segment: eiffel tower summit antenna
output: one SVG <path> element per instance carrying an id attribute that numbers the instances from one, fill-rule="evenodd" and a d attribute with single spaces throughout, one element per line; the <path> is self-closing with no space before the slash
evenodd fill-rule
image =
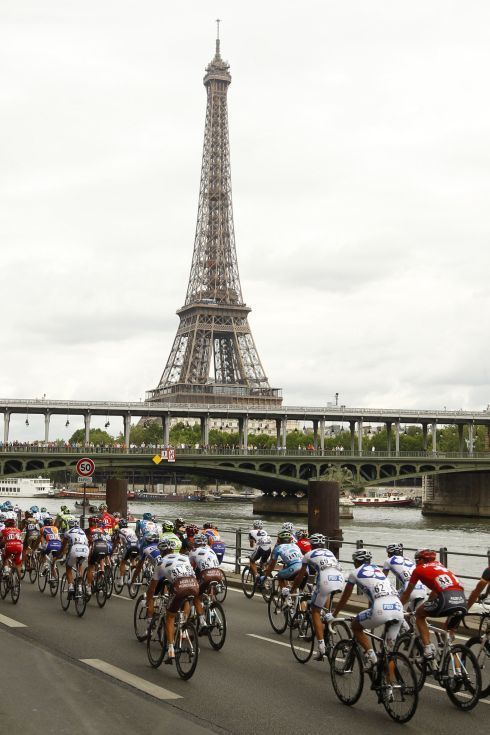
<path id="1" fill-rule="evenodd" d="M 160 402 L 268 406 L 278 406 L 282 404 L 281 390 L 270 386 L 259 357 L 248 321 L 248 315 L 251 310 L 243 301 L 237 261 L 233 216 L 227 102 L 227 94 L 231 79 L 228 63 L 222 59 L 220 49 L 220 22 L 218 18 L 215 56 L 205 69 L 204 84 L 207 94 L 207 101 L 199 201 L 193 254 L 188 286 L 184 306 L 177 311 L 180 322 L 166 365 L 157 387 L 147 392 L 146 400 Z"/>

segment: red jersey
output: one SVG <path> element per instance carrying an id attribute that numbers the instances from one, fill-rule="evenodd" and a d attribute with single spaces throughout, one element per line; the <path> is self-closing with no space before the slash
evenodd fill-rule
<path id="1" fill-rule="evenodd" d="M 464 589 L 455 575 L 441 564 L 436 561 L 428 563 L 416 565 L 412 573 L 410 580 L 410 584 L 414 584 L 419 581 L 431 590 L 439 593 L 448 590 L 457 590 L 464 591 Z"/>
<path id="2" fill-rule="evenodd" d="M 304 538 L 297 540 L 296 543 L 300 549 L 303 554 L 303 555 L 310 551 L 311 551 L 311 544 L 309 540 Z"/>
<path id="3" fill-rule="evenodd" d="M 106 511 L 100 517 L 100 519 L 103 523 L 106 530 L 111 534 L 114 528 L 117 524 L 116 519 L 110 514 Z"/>
<path id="4" fill-rule="evenodd" d="M 5 544 L 12 541 L 22 541 L 22 535 L 20 530 L 16 527 L 5 527 L 0 533 L 0 540 Z"/>

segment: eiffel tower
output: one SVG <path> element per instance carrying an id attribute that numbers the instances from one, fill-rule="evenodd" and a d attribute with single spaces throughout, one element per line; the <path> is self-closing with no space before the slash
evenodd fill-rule
<path id="1" fill-rule="evenodd" d="M 278 406 L 282 404 L 281 390 L 271 388 L 262 366 L 252 335 L 248 320 L 250 309 L 243 300 L 237 262 L 233 218 L 227 104 L 227 94 L 231 79 L 229 64 L 220 57 L 219 21 L 215 56 L 207 67 L 203 82 L 207 92 L 207 101 L 203 153 L 197 221 L 190 277 L 184 306 L 177 311 L 180 323 L 167 363 L 157 387 L 147 392 L 146 400 L 160 402 L 268 406 Z"/>

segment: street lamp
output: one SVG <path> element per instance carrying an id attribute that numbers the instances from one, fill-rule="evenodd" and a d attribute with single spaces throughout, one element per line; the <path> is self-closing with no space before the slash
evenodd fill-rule
<path id="1" fill-rule="evenodd" d="M 335 394 L 335 405 L 338 406 L 339 393 L 337 391 Z"/>

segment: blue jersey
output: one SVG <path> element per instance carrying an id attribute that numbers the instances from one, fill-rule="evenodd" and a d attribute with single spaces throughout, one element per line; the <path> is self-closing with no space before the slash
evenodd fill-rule
<path id="1" fill-rule="evenodd" d="M 272 551 L 272 559 L 276 561 L 278 560 L 282 561 L 285 569 L 290 569 L 295 567 L 298 569 L 301 567 L 303 555 L 298 546 L 294 543 L 284 543 L 282 544 L 277 544 Z"/>
<path id="2" fill-rule="evenodd" d="M 158 534 L 159 532 L 158 528 L 155 522 L 151 520 L 139 519 L 136 523 L 136 534 L 139 539 L 151 533 L 155 533 Z"/>

